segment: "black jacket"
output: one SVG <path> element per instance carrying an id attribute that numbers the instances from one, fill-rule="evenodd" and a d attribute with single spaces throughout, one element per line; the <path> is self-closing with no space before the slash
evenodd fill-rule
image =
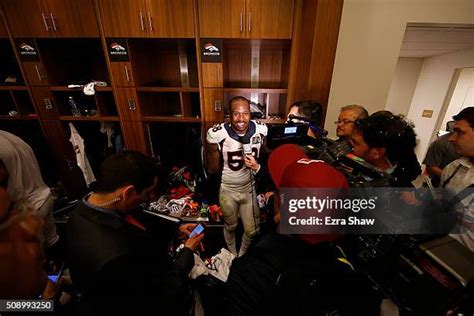
<path id="1" fill-rule="evenodd" d="M 267 234 L 243 256 L 238 258 L 233 261 L 226 285 L 226 315 L 328 315 L 332 311 L 334 315 L 375 315 L 379 308 L 381 302 L 374 298 L 367 278 L 358 272 L 351 270 L 348 265 L 341 262 L 337 257 L 343 257 L 337 248 L 335 243 L 322 243 L 315 245 L 309 245 L 298 239 L 287 235 L 273 234 Z M 337 244 L 342 246 L 346 241 L 338 241 Z"/>
<path id="2" fill-rule="evenodd" d="M 188 275 L 194 264 L 193 252 L 185 247 L 173 262 L 164 249 L 163 241 L 154 239 L 149 232 L 132 225 L 119 215 L 104 209 L 96 208 L 83 201 L 74 210 L 67 227 L 67 234 L 70 259 L 70 271 L 73 282 L 83 294 L 82 309 L 84 313 L 91 314 L 117 313 L 136 314 L 148 311 L 154 314 L 170 314 L 177 315 L 186 313 L 189 306 L 189 298 Z"/>

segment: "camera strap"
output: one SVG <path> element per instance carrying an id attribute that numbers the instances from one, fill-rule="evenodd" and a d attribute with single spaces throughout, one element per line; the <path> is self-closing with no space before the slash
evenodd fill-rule
<path id="1" fill-rule="evenodd" d="M 474 189 L 474 183 L 465 188 L 453 197 L 448 203 L 448 209 L 459 203 L 467 197 L 472 194 L 473 194 L 472 189 L 473 187 Z"/>
<path id="2" fill-rule="evenodd" d="M 447 185 L 460 169 L 462 166 L 462 164 L 459 164 L 458 166 L 452 174 L 442 183 L 441 187 L 443 187 L 443 188 Z"/>

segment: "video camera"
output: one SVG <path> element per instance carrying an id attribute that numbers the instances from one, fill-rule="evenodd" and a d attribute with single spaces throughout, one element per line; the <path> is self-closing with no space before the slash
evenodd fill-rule
<path id="1" fill-rule="evenodd" d="M 290 114 L 286 123 L 269 125 L 267 140 L 267 148 L 273 149 L 281 145 L 290 143 L 299 145 L 304 151 L 307 156 L 312 159 L 316 159 L 325 161 L 344 173 L 350 185 L 356 187 L 375 187 L 390 186 L 394 179 L 389 175 L 377 169 L 360 158 L 352 154 L 352 148 L 345 142 L 332 140 L 327 137 L 328 132 L 318 126 L 308 118 Z M 312 130 L 314 137 L 308 136 L 308 130 Z"/>
<path id="2" fill-rule="evenodd" d="M 285 144 L 290 143 L 299 145 L 304 143 L 304 139 L 307 137 L 307 133 L 309 126 L 307 123 L 298 123 L 293 121 L 294 116 L 290 115 L 288 122 L 281 124 L 272 124 L 268 126 L 267 147 L 270 149 L 274 149 L 279 146 Z"/>

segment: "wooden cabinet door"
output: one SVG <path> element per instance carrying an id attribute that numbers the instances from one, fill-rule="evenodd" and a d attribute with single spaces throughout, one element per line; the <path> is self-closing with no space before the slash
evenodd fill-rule
<path id="1" fill-rule="evenodd" d="M 223 14 L 223 1 L 219 0 L 199 0 L 198 3 L 199 25 L 200 29 L 200 37 L 217 38 L 223 38 L 222 34 Z"/>
<path id="2" fill-rule="evenodd" d="M 250 38 L 278 39 L 290 39 L 292 36 L 294 7 L 294 0 L 247 0 L 247 18 L 246 23 L 247 37 Z"/>
<path id="3" fill-rule="evenodd" d="M 241 38 L 245 37 L 245 0 L 199 0 L 198 5 L 200 32 L 200 37 L 219 38 Z"/>
<path id="4" fill-rule="evenodd" d="M 22 65 L 26 78 L 26 79 L 30 86 L 49 86 L 49 81 L 45 70 L 43 67 L 41 62 L 23 62 Z"/>
<path id="5" fill-rule="evenodd" d="M 203 86 L 204 87 L 208 88 L 223 87 L 223 78 L 222 63 L 202 63 Z"/>
<path id="6" fill-rule="evenodd" d="M 52 94 L 49 88 L 43 87 L 35 87 L 37 88 L 32 88 L 32 92 L 36 106 L 37 112 L 41 119 L 59 119 L 59 110 L 55 102 Z"/>
<path id="7" fill-rule="evenodd" d="M 100 14 L 106 37 L 148 37 L 148 27 L 146 9 L 144 0 L 98 0 Z"/>
<path id="8" fill-rule="evenodd" d="M 143 127 L 143 123 L 139 122 L 134 122 L 122 121 L 122 132 L 125 142 L 125 146 L 127 150 L 133 150 L 138 151 L 146 155 L 148 154 L 147 143 L 145 137 L 145 131 Z"/>
<path id="9" fill-rule="evenodd" d="M 97 18 L 95 12 L 95 8 L 93 0 L 47 0 L 49 9 L 48 13 L 50 17 L 54 35 L 58 37 L 99 37 L 100 35 Z"/>
<path id="10" fill-rule="evenodd" d="M 191 38 L 195 36 L 194 31 L 194 13 L 193 0 L 147 0 L 147 14 L 146 18 L 149 32 L 151 37 L 162 37 L 185 38 Z"/>
<path id="11" fill-rule="evenodd" d="M 221 19 L 222 33 L 221 37 L 226 38 L 240 38 L 245 37 L 245 22 L 246 18 L 245 5 L 245 0 L 222 0 L 222 14 Z"/>
<path id="12" fill-rule="evenodd" d="M 137 93 L 136 95 L 135 89 L 131 88 L 116 88 L 117 103 L 120 116 L 122 121 L 141 121 L 141 114 L 138 102 Z"/>
<path id="13" fill-rule="evenodd" d="M 210 89 L 204 88 L 204 118 L 206 122 L 216 123 L 220 123 L 224 121 L 224 98 L 223 89 Z"/>
<path id="14" fill-rule="evenodd" d="M 131 87 L 135 86 L 132 70 L 131 63 L 129 62 L 112 62 L 110 63 L 111 69 L 111 71 L 115 85 L 119 87 Z"/>
<path id="15" fill-rule="evenodd" d="M 13 37 L 52 37 L 52 28 L 51 19 L 47 7 L 43 1 L 44 0 L 2 0 L 5 15 Z"/>

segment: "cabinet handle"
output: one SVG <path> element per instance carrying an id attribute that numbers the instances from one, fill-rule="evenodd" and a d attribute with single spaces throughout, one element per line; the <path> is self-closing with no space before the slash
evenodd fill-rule
<path id="1" fill-rule="evenodd" d="M 216 69 L 217 75 L 217 82 L 219 85 L 220 81 L 220 69 L 219 64 Z"/>
<path id="2" fill-rule="evenodd" d="M 136 104 L 134 100 L 133 99 L 129 99 L 128 102 L 128 104 L 129 110 L 134 111 L 136 110 Z"/>
<path id="3" fill-rule="evenodd" d="M 252 14 L 253 13 L 249 12 L 249 33 L 251 32 L 252 28 Z"/>
<path id="4" fill-rule="evenodd" d="M 244 31 L 243 30 L 243 14 L 244 13 L 240 12 L 240 32 Z"/>
<path id="5" fill-rule="evenodd" d="M 42 16 L 44 24 L 46 31 L 49 31 L 51 27 L 48 25 L 47 20 L 48 19 L 50 19 L 46 17 L 44 13 L 42 13 Z"/>
<path id="6" fill-rule="evenodd" d="M 144 31 L 145 29 L 144 23 L 143 16 L 142 12 L 140 12 L 140 18 L 141 30 Z"/>
<path id="7" fill-rule="evenodd" d="M 124 66 L 125 70 L 126 78 L 127 82 L 130 82 L 130 78 L 127 65 Z"/>
<path id="8" fill-rule="evenodd" d="M 58 29 L 55 22 L 55 18 L 53 14 L 54 13 L 50 13 L 52 23 L 54 31 L 58 31 L 56 30 Z"/>
<path id="9" fill-rule="evenodd" d="M 49 98 L 45 98 L 44 100 L 43 98 L 43 102 L 45 106 L 46 111 L 47 110 L 52 110 L 53 106 L 52 104 L 52 100 Z"/>
<path id="10" fill-rule="evenodd" d="M 153 31 L 153 25 L 152 21 L 153 23 L 152 17 L 150 12 L 148 12 L 148 16 L 149 28 L 150 31 Z"/>
<path id="11" fill-rule="evenodd" d="M 214 111 L 217 112 L 221 112 L 222 110 L 222 100 L 215 100 L 214 103 Z"/>
<path id="12" fill-rule="evenodd" d="M 38 77 L 39 81 L 42 81 L 43 77 L 41 74 L 41 73 L 38 66 L 36 65 L 34 66 Z"/>

